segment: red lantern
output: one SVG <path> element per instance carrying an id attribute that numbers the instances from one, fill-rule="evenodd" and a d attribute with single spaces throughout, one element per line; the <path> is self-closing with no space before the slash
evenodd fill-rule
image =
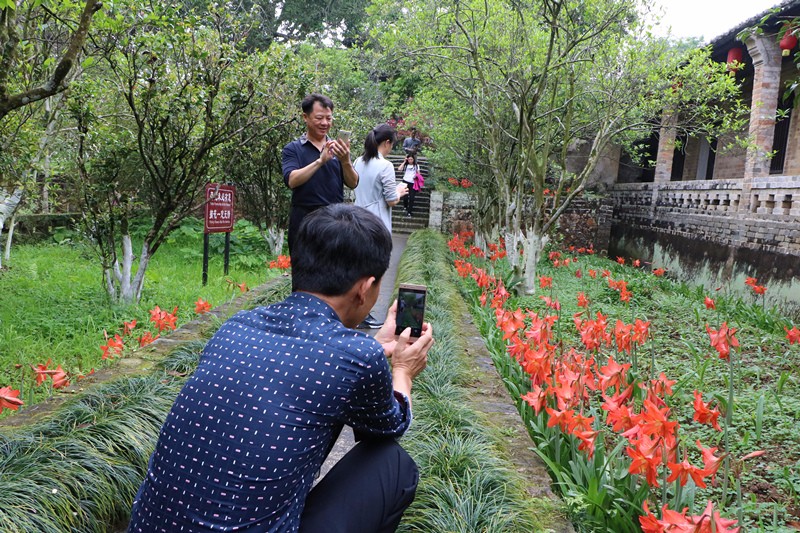
<path id="1" fill-rule="evenodd" d="M 779 44 L 782 51 L 782 56 L 789 56 L 793 48 L 797 45 L 798 41 L 797 37 L 793 33 L 792 28 L 787 28 L 785 33 Z"/>
<path id="2" fill-rule="evenodd" d="M 743 49 L 740 47 L 733 47 L 728 51 L 727 58 L 727 63 L 729 72 L 734 73 L 741 67 L 740 63 L 743 63 Z M 735 66 L 734 63 L 739 63 Z"/>

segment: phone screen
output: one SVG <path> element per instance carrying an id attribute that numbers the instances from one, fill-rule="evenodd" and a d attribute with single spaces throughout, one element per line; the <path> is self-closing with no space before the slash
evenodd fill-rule
<path id="1" fill-rule="evenodd" d="M 418 285 L 401 284 L 399 288 L 397 312 L 396 317 L 396 327 L 395 334 L 398 335 L 407 328 L 411 328 L 411 337 L 420 337 L 424 318 L 426 294 L 426 286 Z"/>
<path id="2" fill-rule="evenodd" d="M 347 142 L 351 139 L 350 138 L 351 132 L 346 130 L 339 130 L 338 135 L 338 139 Z"/>

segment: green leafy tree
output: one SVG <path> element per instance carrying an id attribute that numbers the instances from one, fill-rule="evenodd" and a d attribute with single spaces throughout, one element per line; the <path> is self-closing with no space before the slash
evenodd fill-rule
<path id="1" fill-rule="evenodd" d="M 508 2 L 501 0 L 417 0 L 406 2 L 400 13 L 389 0 L 375 1 L 371 30 L 385 51 L 417 57 L 422 72 L 446 91 L 446 97 L 460 102 L 458 111 L 472 131 L 460 133 L 471 136 L 478 146 L 471 152 L 484 159 L 488 179 L 480 183 L 482 195 L 490 195 L 496 207 L 485 212 L 497 217 L 489 223 L 504 235 L 510 259 L 526 293 L 534 292 L 536 264 L 561 213 L 581 192 L 604 152 L 613 141 L 624 141 L 626 132 L 636 131 L 635 138 L 647 137 L 664 109 L 670 109 L 688 129 L 716 137 L 722 129 L 736 124 L 729 118 L 739 111 L 734 99 L 738 89 L 721 65 L 712 64 L 706 51 L 698 51 L 688 58 L 674 53 L 668 43 L 650 38 L 638 19 L 636 5 L 624 0 L 539 0 L 527 2 Z M 587 163 L 579 173 L 568 172 L 567 158 L 576 142 L 590 145 Z"/>
<path id="2" fill-rule="evenodd" d="M 267 61 L 263 55 L 243 53 L 243 46 L 250 27 L 241 25 L 223 6 L 213 6 L 197 13 L 160 4 L 142 6 L 137 2 L 115 4 L 98 23 L 98 54 L 104 60 L 84 89 L 77 92 L 72 108 L 78 128 L 77 147 L 77 168 L 87 201 L 89 230 L 99 251 L 107 290 L 114 301 L 130 302 L 139 301 L 149 260 L 181 221 L 197 212 L 204 202 L 204 190 L 219 151 L 262 119 L 257 112 L 267 72 Z M 130 217 L 147 213 L 151 222 L 142 239 L 138 255 L 134 256 Z"/>

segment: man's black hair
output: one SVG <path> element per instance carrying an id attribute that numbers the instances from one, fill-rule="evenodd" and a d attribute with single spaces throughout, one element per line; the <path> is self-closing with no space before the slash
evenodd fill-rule
<path id="1" fill-rule="evenodd" d="M 301 103 L 301 109 L 304 114 L 309 114 L 312 110 L 315 102 L 319 102 L 322 107 L 334 111 L 334 105 L 331 99 L 324 95 L 317 93 L 311 93 L 304 98 Z"/>
<path id="2" fill-rule="evenodd" d="M 373 276 L 379 281 L 388 268 L 392 247 L 391 234 L 379 218 L 365 209 L 351 204 L 337 203 L 319 209 L 307 215 L 301 224 L 292 247 L 292 290 L 316 293 L 328 296 L 337 296 L 347 293 L 360 278 Z"/>

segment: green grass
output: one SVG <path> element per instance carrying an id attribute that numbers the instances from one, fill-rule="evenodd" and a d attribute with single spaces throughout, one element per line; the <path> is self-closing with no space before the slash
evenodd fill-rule
<path id="1" fill-rule="evenodd" d="M 101 360 L 105 332 L 112 336 L 120 331 L 123 321 L 138 320 L 133 336 L 126 343 L 126 349 L 138 347 L 137 337 L 147 330 L 155 331 L 149 320 L 149 310 L 156 306 L 169 311 L 178 306 L 178 325 L 195 318 L 194 303 L 201 297 L 214 307 L 227 302 L 241 294 L 236 284 L 244 282 L 251 288 L 275 275 L 260 259 L 254 267 L 251 262 L 240 261 L 232 254 L 229 275 L 223 273 L 222 253 L 210 257 L 208 285 L 202 286 L 202 241 L 196 232 L 186 231 L 181 237 L 166 244 L 154 255 L 147 271 L 141 302 L 127 307 L 110 303 L 103 286 L 101 270 L 90 249 L 78 241 L 64 240 L 64 244 L 51 243 L 15 246 L 7 269 L 0 272 L 0 373 L 0 385 L 22 390 L 21 397 L 29 404 L 42 399 L 47 391 L 33 387 L 31 366 L 52 360 L 51 369 L 60 364 L 72 377 L 112 363 Z"/>

